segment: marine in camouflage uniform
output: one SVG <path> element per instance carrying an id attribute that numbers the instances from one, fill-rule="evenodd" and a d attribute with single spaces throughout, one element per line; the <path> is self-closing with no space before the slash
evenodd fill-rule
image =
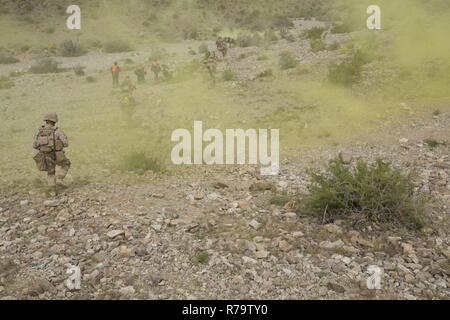
<path id="1" fill-rule="evenodd" d="M 217 63 L 216 59 L 215 54 L 213 54 L 209 51 L 207 51 L 202 61 L 202 62 L 208 71 L 213 81 L 215 81 L 215 76 L 217 69 Z"/>
<path id="2" fill-rule="evenodd" d="M 39 170 L 47 172 L 47 176 L 48 186 L 53 188 L 57 185 L 64 186 L 63 181 L 66 176 L 71 165 L 70 160 L 65 156 L 64 149 L 69 146 L 68 139 L 62 130 L 55 126 L 58 121 L 58 117 L 56 113 L 47 113 L 44 117 L 45 124 L 40 127 L 35 135 L 33 143 L 33 148 L 40 151 L 34 158 Z M 61 168 L 56 176 L 56 166 Z"/>
<path id="3" fill-rule="evenodd" d="M 218 51 L 222 53 L 223 58 L 225 58 L 227 54 L 228 48 L 227 44 L 223 38 L 219 37 L 217 41 L 216 42 L 216 46 Z"/>

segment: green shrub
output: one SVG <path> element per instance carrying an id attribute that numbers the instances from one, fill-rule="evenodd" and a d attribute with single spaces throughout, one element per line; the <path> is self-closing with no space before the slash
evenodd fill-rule
<path id="1" fill-rule="evenodd" d="M 260 54 L 257 58 L 258 61 L 263 61 L 268 60 L 268 56 L 265 54 Z"/>
<path id="2" fill-rule="evenodd" d="M 131 51 L 131 47 L 130 47 L 129 43 L 123 40 L 116 40 L 112 41 L 104 42 L 103 47 L 104 52 L 109 53 L 118 53 Z"/>
<path id="3" fill-rule="evenodd" d="M 294 55 L 291 51 L 287 50 L 285 50 L 280 54 L 280 58 L 279 63 L 281 69 L 284 70 L 294 68 L 298 65 L 298 62 Z"/>
<path id="4" fill-rule="evenodd" d="M 345 165 L 339 157 L 330 163 L 325 173 L 320 173 L 316 171 L 310 171 L 312 181 L 309 188 L 310 195 L 304 198 L 301 208 L 305 213 L 317 214 L 324 220 L 332 220 L 336 218 L 344 218 L 355 214 L 359 217 L 378 222 L 398 222 L 412 228 L 420 228 L 424 226 L 424 215 L 425 196 L 414 196 L 414 187 L 411 174 L 405 174 L 394 168 L 388 163 L 378 160 L 373 165 L 359 159 L 354 169 Z"/>
<path id="5" fill-rule="evenodd" d="M 78 57 L 83 55 L 87 52 L 77 43 L 71 40 L 69 40 L 64 42 L 61 45 L 61 55 L 65 57 Z"/>
<path id="6" fill-rule="evenodd" d="M 321 39 L 322 35 L 325 31 L 325 29 L 321 27 L 316 27 L 305 31 L 305 34 L 308 39 Z"/>
<path id="7" fill-rule="evenodd" d="M 196 262 L 200 264 L 206 264 L 209 260 L 210 259 L 209 255 L 207 251 L 198 251 L 196 257 Z"/>
<path id="8" fill-rule="evenodd" d="M 270 30 L 265 31 L 264 36 L 264 41 L 268 43 L 277 41 L 278 39 L 278 37 L 276 33 L 273 29 L 268 29 Z"/>
<path id="9" fill-rule="evenodd" d="M 10 55 L 0 54 L 0 64 L 12 64 L 20 62 L 20 60 L 19 60 L 14 57 Z"/>
<path id="10" fill-rule="evenodd" d="M 323 51 L 327 50 L 327 47 L 325 43 L 320 39 L 310 39 L 310 44 L 312 52 L 316 52 Z"/>
<path id="11" fill-rule="evenodd" d="M 96 79 L 92 76 L 87 76 L 86 79 L 87 82 L 90 83 L 96 82 Z"/>
<path id="12" fill-rule="evenodd" d="M 51 58 L 45 58 L 34 63 L 30 68 L 30 72 L 34 74 L 57 73 L 62 71 L 63 70 L 59 68 L 59 63 Z"/>
<path id="13" fill-rule="evenodd" d="M 434 139 L 425 139 L 424 141 L 426 144 L 432 148 L 439 147 L 437 146 L 441 145 L 441 143 Z"/>
<path id="14" fill-rule="evenodd" d="M 271 69 L 267 69 L 257 75 L 257 78 L 264 78 L 273 76 L 273 71 Z"/>
<path id="15" fill-rule="evenodd" d="M 271 197 L 268 204 L 280 206 L 285 206 L 291 199 L 291 197 L 284 193 L 274 193 Z"/>
<path id="16" fill-rule="evenodd" d="M 235 74 L 231 69 L 227 69 L 223 71 L 222 78 L 225 81 L 231 81 L 235 79 Z"/>
<path id="17" fill-rule="evenodd" d="M 359 81 L 361 77 L 362 71 L 362 67 L 373 60 L 373 56 L 365 52 L 358 50 L 353 57 L 342 62 L 338 64 L 334 63 L 329 65 L 328 76 L 329 81 L 336 84 L 343 85 L 350 85 Z"/>
<path id="18" fill-rule="evenodd" d="M 152 157 L 148 157 L 144 152 L 140 152 L 134 151 L 124 156 L 122 164 L 122 169 L 125 171 L 131 171 L 143 173 L 144 172 L 151 171 L 157 173 L 164 171 L 164 167 L 162 163 L 157 159 Z"/>
<path id="19" fill-rule="evenodd" d="M 8 89 L 14 87 L 14 82 L 7 77 L 3 76 L 0 76 L 0 90 L 4 89 Z"/>
<path id="20" fill-rule="evenodd" d="M 237 36 L 236 41 L 236 45 L 239 47 L 244 47 L 259 46 L 264 42 L 264 38 L 259 34 L 257 33 L 251 34 L 253 33 L 241 33 Z"/>

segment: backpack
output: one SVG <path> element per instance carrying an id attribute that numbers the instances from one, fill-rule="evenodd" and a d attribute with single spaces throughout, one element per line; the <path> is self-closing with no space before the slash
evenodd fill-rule
<path id="1" fill-rule="evenodd" d="M 47 128 L 43 125 L 39 130 L 36 137 L 36 141 L 38 146 L 39 151 L 44 152 L 60 151 L 63 150 L 63 144 L 60 140 L 55 138 L 55 132 L 58 128 Z"/>

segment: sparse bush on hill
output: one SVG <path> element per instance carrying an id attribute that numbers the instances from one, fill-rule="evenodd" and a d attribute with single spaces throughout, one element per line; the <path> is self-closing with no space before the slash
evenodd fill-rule
<path id="1" fill-rule="evenodd" d="M 59 68 L 59 63 L 51 58 L 45 58 L 34 63 L 30 68 L 30 72 L 35 74 L 56 73 L 60 72 L 63 70 Z"/>
<path id="2" fill-rule="evenodd" d="M 290 50 L 285 50 L 280 54 L 280 58 L 279 63 L 281 69 L 284 70 L 294 68 L 298 65 L 298 61 L 294 55 Z"/>
<path id="3" fill-rule="evenodd" d="M 1 53 L 0 54 L 0 64 L 12 64 L 20 62 L 20 60 L 19 60 L 14 57 L 13 56 Z"/>
<path id="4" fill-rule="evenodd" d="M 235 76 L 235 74 L 231 69 L 227 69 L 223 71 L 222 78 L 225 81 L 230 81 L 234 80 Z"/>
<path id="5" fill-rule="evenodd" d="M 61 55 L 65 57 L 78 57 L 83 55 L 86 54 L 86 50 L 83 49 L 80 44 L 77 43 L 71 40 L 70 40 L 63 42 L 61 45 Z"/>
<path id="6" fill-rule="evenodd" d="M 131 171 L 135 172 L 142 173 L 149 171 L 151 171 L 155 173 L 159 173 L 164 171 L 164 167 L 162 163 L 158 160 L 152 157 L 147 156 L 144 152 L 135 151 L 130 153 L 123 157 L 121 169 L 124 171 Z"/>
<path id="7" fill-rule="evenodd" d="M 264 41 L 267 43 L 273 42 L 278 40 L 278 37 L 276 33 L 273 29 L 268 29 L 270 30 L 266 30 L 264 34 Z"/>
<path id="8" fill-rule="evenodd" d="M 0 90 L 4 89 L 8 89 L 14 87 L 14 82 L 7 77 L 3 76 L 0 76 Z"/>
<path id="9" fill-rule="evenodd" d="M 92 83 L 96 82 L 96 79 L 92 76 L 88 76 L 87 75 L 86 80 L 88 83 Z"/>
<path id="10" fill-rule="evenodd" d="M 264 78 L 273 76 L 273 72 L 272 69 L 267 69 L 257 75 L 257 78 Z"/>
<path id="11" fill-rule="evenodd" d="M 131 51 L 131 47 L 130 47 L 129 43 L 123 40 L 115 40 L 113 41 L 108 41 L 103 44 L 103 50 L 107 53 L 118 53 Z"/>
<path id="12" fill-rule="evenodd" d="M 356 215 L 372 221 L 383 223 L 389 222 L 401 223 L 410 228 L 422 228 L 424 224 L 424 213 L 425 197 L 414 195 L 414 187 L 411 174 L 406 174 L 379 159 L 374 164 L 370 164 L 360 159 L 354 168 L 346 164 L 339 158 L 331 162 L 324 173 L 313 171 L 309 172 L 312 180 L 309 190 L 310 194 L 303 201 L 300 209 L 304 212 L 318 215 L 324 222 Z"/>
<path id="13" fill-rule="evenodd" d="M 321 39 L 322 35 L 325 31 L 325 29 L 321 27 L 316 27 L 305 31 L 305 34 L 306 38 L 311 39 Z"/>
<path id="14" fill-rule="evenodd" d="M 327 47 L 325 43 L 320 39 L 310 39 L 310 44 L 312 53 L 313 52 L 318 52 L 327 50 Z"/>
<path id="15" fill-rule="evenodd" d="M 359 49 L 353 56 L 353 57 L 342 62 L 338 64 L 334 63 L 330 64 L 328 69 L 328 77 L 329 81 L 335 84 L 344 85 L 344 86 L 353 84 L 359 81 L 361 77 L 362 72 L 362 68 L 365 64 L 369 63 L 374 59 L 371 55 L 364 52 Z"/>

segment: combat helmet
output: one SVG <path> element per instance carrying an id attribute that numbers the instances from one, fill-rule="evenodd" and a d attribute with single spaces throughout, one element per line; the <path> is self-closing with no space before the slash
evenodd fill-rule
<path id="1" fill-rule="evenodd" d="M 58 122 L 58 117 L 56 113 L 48 113 L 44 115 L 43 120 L 44 121 L 50 121 L 56 123 Z"/>

